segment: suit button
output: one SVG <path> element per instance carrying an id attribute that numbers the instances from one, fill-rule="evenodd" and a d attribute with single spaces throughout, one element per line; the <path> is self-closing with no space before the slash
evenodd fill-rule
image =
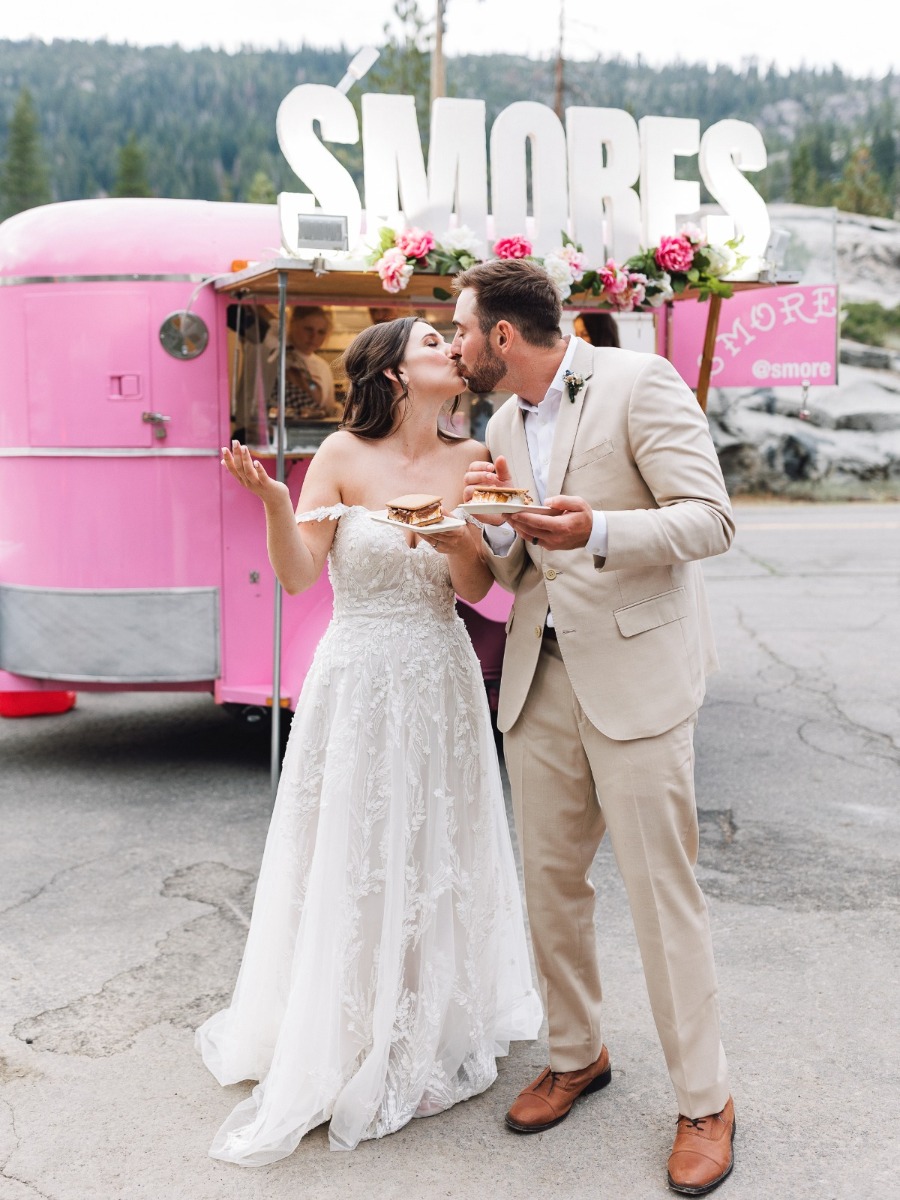
<path id="1" fill-rule="evenodd" d="M 537 637 L 541 637 L 543 632 L 541 626 L 535 626 L 534 632 Z"/>
<path id="2" fill-rule="evenodd" d="M 547 568 L 544 573 L 546 579 L 552 581 L 557 577 L 557 571 L 552 568 Z"/>

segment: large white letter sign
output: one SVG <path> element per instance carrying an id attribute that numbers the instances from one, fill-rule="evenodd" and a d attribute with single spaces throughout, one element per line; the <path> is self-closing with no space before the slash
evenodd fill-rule
<path id="1" fill-rule="evenodd" d="M 420 222 L 424 228 L 430 228 L 439 235 L 449 228 L 451 211 L 456 211 L 457 225 L 469 227 L 483 243 L 487 236 L 487 162 L 485 101 L 473 99 L 437 98 L 432 106 L 428 168 L 429 220 Z"/>
<path id="2" fill-rule="evenodd" d="M 324 146 L 314 131 L 313 122 L 318 120 L 324 140 L 352 144 L 359 140 L 358 121 L 351 101 L 333 87 L 308 84 L 295 87 L 280 104 L 276 118 L 276 133 L 282 152 L 296 175 L 306 184 L 324 212 L 348 215 L 348 241 L 352 245 L 358 240 L 361 226 L 361 204 L 359 194 L 350 174 Z M 312 198 L 303 194 L 283 193 L 278 197 L 283 242 L 286 248 L 296 250 L 298 212 L 313 210 Z"/>
<path id="3" fill-rule="evenodd" d="M 566 110 L 571 222 L 573 239 L 582 245 L 589 262 L 599 264 L 611 256 L 622 262 L 640 249 L 641 215 L 639 196 L 634 189 L 640 175 L 640 138 L 637 124 L 630 114 L 620 109 L 584 107 L 571 107 Z"/>
<path id="4" fill-rule="evenodd" d="M 698 213 L 700 205 L 700 187 L 697 181 L 675 179 L 675 156 L 693 156 L 699 151 L 700 124 L 698 119 L 648 116 L 639 121 L 641 144 L 641 200 L 644 246 L 657 245 L 661 237 L 676 234 L 679 217 Z"/>
<path id="5" fill-rule="evenodd" d="M 736 235 L 743 237 L 739 252 L 748 257 L 747 267 L 756 276 L 770 236 L 770 219 L 763 199 L 741 172 L 762 170 L 767 165 L 767 154 L 761 134 L 754 126 L 742 121 L 727 119 L 716 123 L 706 130 L 700 143 L 699 164 L 701 176 L 709 191 L 729 215 L 725 217 L 706 217 L 707 235 L 711 241 L 721 243 Z"/>
<path id="6" fill-rule="evenodd" d="M 568 221 L 568 203 L 566 141 L 562 123 L 549 107 L 535 102 L 521 101 L 510 105 L 498 115 L 491 132 L 491 188 L 495 238 L 526 235 L 527 201 L 526 158 L 526 140 L 531 140 L 531 168 L 534 223 L 532 241 L 535 255 L 544 255 L 559 245 Z"/>
<path id="7" fill-rule="evenodd" d="M 487 208 L 487 162 L 485 138 L 485 103 L 479 100 L 440 98 L 432 106 L 427 183 L 413 97 L 369 94 L 362 97 L 365 194 L 368 232 L 385 222 L 392 226 L 411 225 L 429 229 L 439 236 L 448 229 L 455 209 L 458 225 L 467 225 L 483 241 L 486 236 Z"/>
<path id="8" fill-rule="evenodd" d="M 368 93 L 362 96 L 362 113 L 364 164 L 364 184 L 367 234 L 375 233 L 380 225 L 387 224 L 397 229 L 404 224 L 416 226 L 425 215 L 428 205 L 428 193 L 424 161 L 416 115 L 415 100 L 413 96 Z"/>

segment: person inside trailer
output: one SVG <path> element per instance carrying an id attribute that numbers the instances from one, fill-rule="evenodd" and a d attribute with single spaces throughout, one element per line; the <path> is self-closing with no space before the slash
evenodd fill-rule
<path id="1" fill-rule="evenodd" d="M 277 312 L 268 306 L 245 303 L 230 305 L 227 311 L 228 328 L 237 338 L 229 357 L 232 395 L 232 436 L 254 446 L 265 447 L 271 443 L 273 422 L 277 418 L 279 345 Z M 318 351 L 332 335 L 333 313 L 319 306 L 298 306 L 287 313 L 286 380 L 286 423 L 288 427 L 322 421 L 331 423 L 341 418 L 343 410 L 329 363 Z"/>
<path id="2" fill-rule="evenodd" d="M 286 356 L 286 381 L 285 414 L 287 424 L 341 418 L 343 411 L 341 404 L 336 400 L 334 380 L 329 364 L 318 354 L 333 328 L 332 312 L 319 306 L 297 306 L 292 311 L 288 325 Z M 277 418 L 278 394 L 277 364 L 278 360 L 277 326 L 272 325 L 266 335 L 265 344 L 268 348 L 268 364 L 277 368 L 268 389 L 269 419 Z"/>
<path id="3" fill-rule="evenodd" d="M 618 328 L 614 317 L 610 313 L 604 312 L 588 311 L 577 314 L 574 319 L 573 326 L 575 335 L 595 347 L 605 346 L 614 347 L 620 347 Z"/>

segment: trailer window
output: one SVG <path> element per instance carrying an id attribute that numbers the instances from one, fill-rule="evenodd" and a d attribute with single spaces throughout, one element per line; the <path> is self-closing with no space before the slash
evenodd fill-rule
<path id="1" fill-rule="evenodd" d="M 287 452 L 300 457 L 313 452 L 322 439 L 340 425 L 348 384 L 340 368 L 340 358 L 358 333 L 370 325 L 412 314 L 429 322 L 449 340 L 453 338 L 452 310 L 449 306 L 414 310 L 401 306 L 324 306 L 299 304 L 290 309 L 287 330 L 285 396 Z M 277 420 L 279 347 L 277 310 L 268 305 L 244 302 L 227 306 L 232 435 L 262 454 L 274 452 Z M 508 397 L 507 391 L 478 397 L 465 392 L 452 419 L 448 411 L 443 423 L 455 433 L 483 439 L 485 426 L 496 407 Z"/>

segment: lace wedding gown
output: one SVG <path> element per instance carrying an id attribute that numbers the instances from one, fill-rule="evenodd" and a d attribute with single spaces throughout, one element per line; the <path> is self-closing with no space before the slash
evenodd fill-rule
<path id="1" fill-rule="evenodd" d="M 520 899 L 483 683 L 476 656 L 456 610 L 446 559 L 423 542 L 411 549 L 401 533 L 370 520 L 367 509 L 340 505 L 303 514 L 300 520 L 339 520 L 328 565 L 334 593 L 334 618 L 320 643 L 295 714 L 261 869 L 248 939 L 232 1003 L 199 1028 L 196 1041 L 207 1066 L 222 1085 L 249 1079 L 261 1081 L 220 1127 L 210 1155 L 243 1165 L 263 1165 L 290 1154 L 307 1131 L 328 1120 L 331 1149 L 347 1149 L 397 1130 L 415 1116 L 432 1115 L 487 1089 L 496 1077 L 495 1056 L 507 1053 L 509 1040 L 535 1038 L 541 1021 L 541 1005 L 532 987 Z"/>

